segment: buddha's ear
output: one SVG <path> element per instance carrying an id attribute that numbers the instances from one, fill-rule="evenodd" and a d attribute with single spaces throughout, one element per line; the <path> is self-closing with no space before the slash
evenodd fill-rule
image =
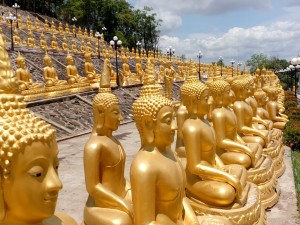
<path id="1" fill-rule="evenodd" d="M 154 123 L 153 119 L 149 116 L 146 116 L 142 117 L 142 123 L 143 137 L 144 135 L 143 139 L 148 143 L 146 144 L 150 144 L 153 143 L 154 139 Z"/>
<path id="2" fill-rule="evenodd" d="M 4 220 L 6 212 L 5 204 L 4 199 L 4 197 L 2 185 L 1 183 L 0 185 L 0 222 Z M 2 183 L 4 182 L 2 181 L 0 181 Z"/>
<path id="3" fill-rule="evenodd" d="M 100 133 L 102 128 L 103 128 L 105 118 L 104 113 L 105 110 L 104 109 L 102 106 L 96 107 L 95 107 L 94 111 L 94 115 L 96 126 L 96 132 L 99 133 Z"/>

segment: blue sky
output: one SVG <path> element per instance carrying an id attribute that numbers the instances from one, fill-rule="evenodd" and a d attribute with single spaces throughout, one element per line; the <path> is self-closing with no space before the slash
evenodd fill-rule
<path id="1" fill-rule="evenodd" d="M 185 54 L 187 58 L 194 58 L 200 49 L 203 53 L 203 61 L 208 62 L 217 61 L 221 54 L 224 59 L 224 63 L 228 64 L 231 59 L 243 62 L 248 59 L 254 53 L 262 53 L 268 56 L 275 56 L 289 60 L 297 56 L 300 51 L 300 0 L 183 0 L 128 0 L 130 4 L 136 8 L 142 8 L 146 5 L 152 7 L 154 12 L 163 20 L 161 28 L 161 37 L 159 43 L 160 48 L 164 49 L 170 46 L 174 47 L 178 55 Z"/>

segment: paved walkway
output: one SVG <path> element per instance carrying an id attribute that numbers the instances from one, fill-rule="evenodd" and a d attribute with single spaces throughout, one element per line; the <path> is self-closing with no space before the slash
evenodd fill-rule
<path id="1" fill-rule="evenodd" d="M 83 216 L 83 209 L 87 196 L 85 186 L 83 164 L 83 148 L 89 137 L 88 135 L 78 137 L 60 142 L 59 143 L 59 149 L 60 151 L 59 156 L 61 163 L 60 162 L 59 174 L 64 186 L 63 190 L 60 193 L 56 210 L 65 212 L 81 223 Z M 296 197 L 290 155 L 290 149 L 286 149 L 285 159 L 286 167 L 287 167 L 284 175 L 279 180 L 279 186 L 281 190 L 281 194 L 280 199 L 277 205 L 267 212 L 268 221 L 267 225 L 300 225 L 300 221 L 298 218 L 299 212 L 298 214 L 296 203 Z M 131 161 L 138 150 L 140 146 L 139 136 L 134 123 L 130 123 L 125 125 L 120 126 L 119 130 L 115 134 L 118 139 L 123 145 L 125 149 L 127 157 L 125 172 L 125 177 L 129 179 L 129 172 Z"/>

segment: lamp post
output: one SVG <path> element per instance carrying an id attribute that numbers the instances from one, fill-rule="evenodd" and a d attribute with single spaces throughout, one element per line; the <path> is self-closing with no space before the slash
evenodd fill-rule
<path id="1" fill-rule="evenodd" d="M 142 43 L 141 43 L 139 40 L 136 44 L 138 50 L 139 56 L 140 58 L 140 52 Z"/>
<path id="2" fill-rule="evenodd" d="M 239 75 L 241 74 L 238 74 L 238 70 L 242 65 L 241 61 L 240 63 L 239 61 L 238 63 L 237 66 L 238 64 L 237 69 L 237 75 Z"/>
<path id="3" fill-rule="evenodd" d="M 221 75 L 222 77 L 222 73 L 223 61 L 223 57 L 221 55 L 219 58 L 219 61 L 221 65 Z"/>
<path id="4" fill-rule="evenodd" d="M 98 59 L 100 59 L 100 40 L 101 34 L 97 31 L 95 34 L 95 36 L 98 40 Z"/>
<path id="5" fill-rule="evenodd" d="M 292 73 L 292 74 L 294 77 L 294 82 L 295 88 L 294 93 L 297 98 L 297 72 L 299 72 L 300 70 L 300 56 L 297 58 L 293 58 L 291 61 L 291 65 L 289 65 L 289 68 Z"/>
<path id="6" fill-rule="evenodd" d="M 230 62 L 232 65 L 232 78 L 233 76 L 234 65 L 235 61 L 232 59 Z"/>
<path id="7" fill-rule="evenodd" d="M 13 14 L 10 13 L 9 16 L 8 15 L 5 19 L 10 21 L 11 31 L 11 50 L 14 51 L 14 47 L 13 34 L 13 27 L 12 25 L 14 20 L 15 22 L 16 18 Z"/>
<path id="8" fill-rule="evenodd" d="M 102 26 L 102 30 L 103 40 L 105 36 L 104 37 L 104 32 L 108 31 L 106 30 L 108 29 L 104 26 L 103 28 Z"/>
<path id="9" fill-rule="evenodd" d="M 167 55 L 169 56 L 169 60 L 171 61 L 171 57 L 175 54 L 175 50 L 174 48 L 173 50 L 171 45 L 168 49 L 167 47 Z"/>
<path id="10" fill-rule="evenodd" d="M 198 72 L 198 77 L 201 82 L 201 59 L 203 55 L 203 54 L 200 50 L 197 55 L 198 61 L 199 62 L 198 65 L 199 69 L 198 67 L 199 71 Z"/>
<path id="11" fill-rule="evenodd" d="M 113 40 L 110 41 L 110 44 L 113 48 L 114 46 L 115 51 L 116 61 L 115 67 L 116 65 L 116 77 L 117 87 L 121 86 L 120 85 L 118 70 L 118 62 L 117 64 L 118 57 L 117 50 L 118 52 L 118 47 L 122 45 L 122 41 L 117 39 L 119 38 L 116 35 L 115 37 L 114 35 Z"/>
<path id="12" fill-rule="evenodd" d="M 14 5 L 11 6 L 16 10 L 16 24 L 17 28 L 19 28 L 18 21 L 18 16 L 17 11 L 20 7 L 20 4 L 19 6 L 16 2 Z"/>
<path id="13" fill-rule="evenodd" d="M 74 36 L 76 39 L 76 28 L 75 24 L 77 20 L 77 19 L 78 18 L 74 17 L 70 20 L 72 20 L 74 28 Z"/>

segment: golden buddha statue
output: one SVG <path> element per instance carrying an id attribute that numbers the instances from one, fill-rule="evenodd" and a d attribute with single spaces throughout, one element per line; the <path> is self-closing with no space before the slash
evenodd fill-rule
<path id="1" fill-rule="evenodd" d="M 45 32 L 49 32 L 50 31 L 49 24 L 48 20 L 46 19 L 45 18 L 44 25 L 44 30 Z"/>
<path id="2" fill-rule="evenodd" d="M 71 34 L 70 31 L 69 24 L 67 22 L 65 25 L 65 34 Z"/>
<path id="3" fill-rule="evenodd" d="M 165 65 L 164 67 L 165 62 L 161 59 L 160 61 L 159 59 L 159 67 L 158 80 L 157 78 L 158 83 L 160 83 L 164 81 L 165 73 Z"/>
<path id="4" fill-rule="evenodd" d="M 78 32 L 78 36 L 81 37 L 82 37 L 82 30 L 80 26 L 79 25 Z"/>
<path id="5" fill-rule="evenodd" d="M 147 224 L 211 224 L 231 224 L 226 218 L 209 216 L 202 220 L 202 218 L 197 218 L 185 195 L 185 172 L 176 156 L 170 147 L 173 141 L 176 128 L 176 124 L 173 116 L 174 112 L 171 101 L 160 94 L 160 87 L 155 82 L 153 68 L 146 70 L 143 87 L 141 89 L 141 96 L 134 102 L 132 107 L 135 122 L 141 138 L 141 147 L 133 160 L 130 170 L 130 175 L 134 214 L 134 220 L 136 225 Z"/>
<path id="6" fill-rule="evenodd" d="M 59 50 L 60 49 L 58 45 L 57 39 L 54 33 L 53 34 L 51 40 L 51 49 L 54 50 Z"/>
<path id="7" fill-rule="evenodd" d="M 119 224 L 133 224 L 133 209 L 131 197 L 131 190 L 130 183 L 124 178 L 124 172 L 126 157 L 125 152 L 121 144 L 113 135 L 113 131 L 117 130 L 122 118 L 121 112 L 118 99 L 115 95 L 111 93 L 110 84 L 110 75 L 108 69 L 105 74 L 102 74 L 101 79 L 99 93 L 94 97 L 93 102 L 94 126 L 90 137 L 84 148 L 84 166 L 86 186 L 89 196 L 84 211 L 84 225 L 107 224 L 116 224 L 115 220 Z"/>
<path id="8" fill-rule="evenodd" d="M 164 76 L 165 88 L 165 95 L 168 99 L 172 100 L 173 92 L 173 84 L 175 77 L 176 72 L 172 65 L 172 61 L 167 61 L 165 65 L 165 72 Z"/>
<path id="9" fill-rule="evenodd" d="M 46 87 L 58 86 L 62 85 L 66 85 L 67 83 L 67 81 L 63 80 L 59 80 L 58 77 L 56 69 L 52 66 L 52 62 L 51 58 L 48 54 L 47 51 L 44 57 L 44 62 L 45 66 L 43 69 L 43 76 L 46 82 Z"/>
<path id="10" fill-rule="evenodd" d="M 17 17 L 18 24 L 19 28 L 23 28 L 23 22 L 21 18 L 21 17 L 20 13 Z"/>
<path id="11" fill-rule="evenodd" d="M 33 29 L 32 24 L 31 18 L 28 16 L 27 15 L 26 24 L 26 28 L 29 30 Z"/>
<path id="12" fill-rule="evenodd" d="M 234 112 L 237 117 L 237 130 L 238 132 L 246 142 L 253 143 L 259 143 L 262 147 L 266 146 L 269 142 L 269 132 L 266 130 L 258 130 L 252 127 L 252 122 L 253 114 L 251 106 L 245 101 L 248 97 L 249 84 L 247 80 L 245 79 L 237 79 L 232 82 L 231 87 L 234 92 L 236 97 L 236 101 L 234 102 L 233 107 Z"/>
<path id="13" fill-rule="evenodd" d="M 57 33 L 56 26 L 53 20 L 51 22 L 51 28 L 50 26 L 51 31 L 53 34 Z"/>
<path id="14" fill-rule="evenodd" d="M 85 53 L 86 51 L 85 41 L 83 40 L 82 39 L 80 49 L 81 53 Z"/>
<path id="15" fill-rule="evenodd" d="M 115 85 L 116 83 L 116 73 L 113 71 L 111 63 L 109 56 L 109 53 L 105 52 L 104 54 L 103 52 L 104 62 L 103 68 L 102 75 L 107 73 L 110 74 L 110 80 L 111 84 Z"/>
<path id="16" fill-rule="evenodd" d="M 16 75 L 19 81 L 19 87 L 20 91 L 24 91 L 24 90 L 40 88 L 42 87 L 42 84 L 40 83 L 34 83 L 32 80 L 30 72 L 28 69 L 25 69 L 25 58 L 22 56 L 21 55 L 19 51 L 18 55 L 16 62 L 17 61 L 18 68 L 16 71 Z"/>
<path id="17" fill-rule="evenodd" d="M 27 43 L 28 47 L 32 48 L 36 47 L 35 38 L 34 39 L 31 29 L 28 35 Z"/>
<path id="18" fill-rule="evenodd" d="M 71 46 L 72 50 L 73 53 L 77 53 L 78 52 L 76 43 L 75 39 L 72 39 L 71 44 L 72 42 Z"/>
<path id="19" fill-rule="evenodd" d="M 130 84 L 130 79 L 135 79 L 136 74 L 131 72 L 130 69 L 128 62 L 128 58 L 124 55 L 122 58 L 122 65 L 123 79 L 122 86 L 126 86 Z"/>
<path id="20" fill-rule="evenodd" d="M 36 16 L 35 18 L 35 29 L 36 31 L 40 31 L 41 27 L 40 25 L 40 21 Z"/>
<path id="21" fill-rule="evenodd" d="M 62 42 L 62 48 L 64 51 L 68 51 L 69 49 L 69 48 L 66 37 L 65 36 L 64 34 Z"/>
<path id="22" fill-rule="evenodd" d="M 184 104 L 188 111 L 188 118 L 183 125 L 182 130 L 187 158 L 186 172 L 187 176 L 187 192 L 188 196 L 212 207 L 227 207 L 236 203 L 241 207 L 246 203 L 249 189 L 249 184 L 247 184 L 247 172 L 242 166 L 236 165 L 227 165 L 226 167 L 216 153 L 216 142 L 213 129 L 209 122 L 205 117 L 209 111 L 209 91 L 207 86 L 198 81 L 186 85 L 185 90 Z"/>
<path id="23" fill-rule="evenodd" d="M 87 38 L 88 36 L 87 28 L 85 28 L 84 31 L 83 36 Z"/>
<path id="24" fill-rule="evenodd" d="M 0 149 L 2 153 L 0 167 L 1 181 L 1 195 L 0 204 L 1 208 L 0 219 L 0 225 L 14 225 L 18 224 L 27 225 L 58 225 L 62 224 L 69 225 L 76 225 L 76 222 L 68 216 L 62 213 L 54 213 L 58 196 L 58 192 L 62 189 L 62 184 L 58 176 L 58 152 L 56 140 L 56 131 L 48 124 L 32 113 L 26 107 L 23 96 L 19 95 L 17 90 L 16 80 L 7 53 L 4 49 L 3 42 L 0 41 L 1 77 L 5 82 L 1 81 L 0 92 L 0 107 L 1 113 L 0 126 L 2 141 Z"/>
<path id="25" fill-rule="evenodd" d="M 140 80 L 141 83 L 143 83 L 143 79 L 144 73 L 142 66 L 140 57 L 138 56 L 135 58 L 136 62 L 136 75 Z"/>
<path id="26" fill-rule="evenodd" d="M 40 48 L 45 49 L 47 49 L 48 48 L 47 41 L 46 41 L 44 33 L 42 32 L 40 36 Z"/>
<path id="27" fill-rule="evenodd" d="M 66 68 L 67 72 L 68 81 L 70 84 L 79 83 L 87 83 L 87 78 L 83 77 L 79 75 L 76 66 L 74 64 L 74 60 L 72 56 L 68 53 L 67 58 L 66 56 L 67 66 Z"/>
<path id="28" fill-rule="evenodd" d="M 212 113 L 212 120 L 216 136 L 217 153 L 225 165 L 236 164 L 241 165 L 247 169 L 248 175 L 247 177 L 248 181 L 255 183 L 258 187 L 261 193 L 263 208 L 272 207 L 278 200 L 278 193 L 275 192 L 275 187 L 277 180 L 275 175 L 271 157 L 261 154 L 263 153 L 261 145 L 257 143 L 246 143 L 238 134 L 237 130 L 238 124 L 237 126 L 238 121 L 236 116 L 230 107 L 232 100 L 232 94 L 229 83 L 221 79 L 209 83 L 210 90 L 214 98 L 214 104 L 215 108 Z"/>
<path id="29" fill-rule="evenodd" d="M 91 53 L 87 52 L 84 54 L 85 60 L 84 68 L 85 70 L 85 74 L 91 84 L 92 83 L 98 82 L 100 81 L 100 77 L 101 75 L 96 73 L 95 68 L 91 60 Z"/>
<path id="30" fill-rule="evenodd" d="M 64 34 L 64 31 L 61 20 L 59 23 L 58 30 L 60 34 Z"/>
<path id="31" fill-rule="evenodd" d="M 90 53 L 93 54 L 94 52 L 90 41 L 87 41 L 85 51 Z"/>
<path id="32" fill-rule="evenodd" d="M 273 87 L 270 87 L 262 89 L 267 93 L 269 100 L 266 104 L 266 110 L 268 111 L 270 119 L 272 120 L 274 124 L 274 128 L 279 128 L 277 129 L 283 130 L 283 129 L 285 125 L 288 120 L 286 115 L 284 115 L 284 116 L 279 113 L 279 109 L 277 101 L 279 91 L 277 88 Z"/>
<path id="33" fill-rule="evenodd" d="M 19 35 L 18 29 L 16 27 L 14 30 L 13 41 L 15 46 L 19 46 L 23 45 L 22 41 Z"/>

